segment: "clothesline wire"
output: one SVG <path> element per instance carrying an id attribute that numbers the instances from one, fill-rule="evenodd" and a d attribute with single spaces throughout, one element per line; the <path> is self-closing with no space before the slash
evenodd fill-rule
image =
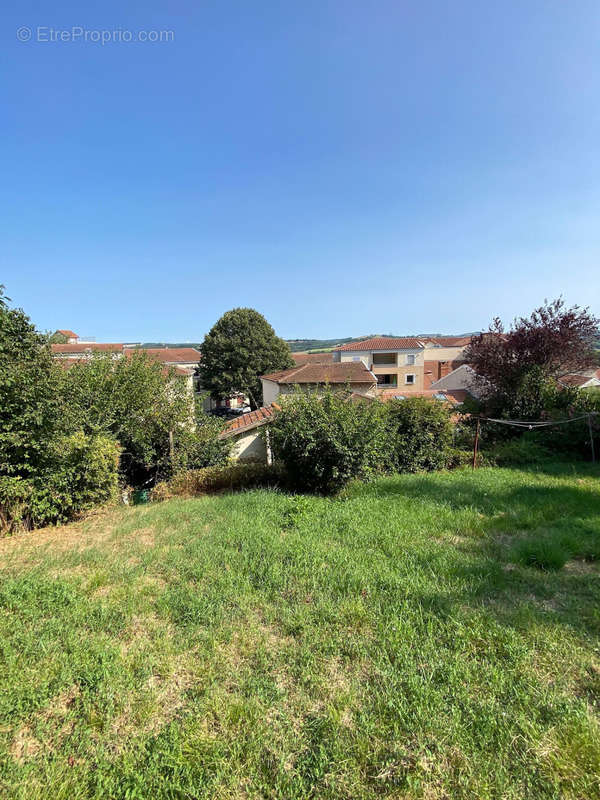
<path id="1" fill-rule="evenodd" d="M 558 420 L 522 421 L 524 420 L 510 420 L 482 417 L 478 418 L 482 421 L 487 421 L 501 424 L 527 428 L 530 429 L 545 427 L 555 425 L 567 424 L 573 422 L 585 419 L 589 419 L 590 416 L 596 416 L 598 412 L 591 412 L 586 414 L 566 419 Z"/>

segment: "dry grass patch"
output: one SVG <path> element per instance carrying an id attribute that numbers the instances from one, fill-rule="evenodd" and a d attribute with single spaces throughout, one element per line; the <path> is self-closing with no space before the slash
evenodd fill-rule
<path id="1" fill-rule="evenodd" d="M 31 759 L 35 758 L 41 750 L 42 746 L 38 740 L 33 736 L 30 726 L 24 726 L 18 732 L 13 740 L 9 751 L 11 756 L 17 763 L 22 764 Z"/>
<path id="2" fill-rule="evenodd" d="M 172 658 L 162 671 L 152 674 L 136 692 L 130 693 L 121 712 L 110 725 L 109 740 L 109 748 L 115 755 L 126 749 L 131 739 L 156 735 L 168 724 L 177 717 L 180 711 L 185 707 L 187 691 L 198 679 L 191 668 L 193 651 Z"/>

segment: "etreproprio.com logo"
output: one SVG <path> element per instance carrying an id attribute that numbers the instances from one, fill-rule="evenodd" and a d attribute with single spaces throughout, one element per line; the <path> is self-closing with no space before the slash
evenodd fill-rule
<path id="1" fill-rule="evenodd" d="M 73 26 L 69 28 L 55 28 L 51 26 L 38 26 L 33 28 L 26 26 L 21 26 L 16 31 L 16 37 L 19 42 L 52 43 L 89 43 L 101 45 L 144 42 L 155 43 L 174 42 L 174 30 L 138 30 L 134 31 L 120 28 L 106 29 L 88 29 L 82 26 Z"/>

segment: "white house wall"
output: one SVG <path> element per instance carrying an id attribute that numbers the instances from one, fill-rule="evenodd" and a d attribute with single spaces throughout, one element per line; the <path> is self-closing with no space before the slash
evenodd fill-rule
<path id="1" fill-rule="evenodd" d="M 259 460 L 265 463 L 267 459 L 266 444 L 260 429 L 253 429 L 245 434 L 235 437 L 235 442 L 231 454 L 233 459 L 242 461 L 247 460 Z"/>

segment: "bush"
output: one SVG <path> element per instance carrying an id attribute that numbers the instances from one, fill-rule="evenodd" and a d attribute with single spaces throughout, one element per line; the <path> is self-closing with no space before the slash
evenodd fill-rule
<path id="1" fill-rule="evenodd" d="M 182 471 L 174 476 L 170 481 L 157 484 L 151 491 L 151 500 L 156 501 L 162 501 L 174 496 L 192 496 L 227 490 L 232 491 L 259 487 L 274 488 L 285 485 L 286 479 L 284 470 L 278 465 L 269 466 L 264 464 L 252 463 L 238 463 L 222 466 L 207 467 L 202 469 Z"/>
<path id="2" fill-rule="evenodd" d="M 89 436 L 101 435 L 109 436 L 120 443 L 122 450 L 120 469 L 125 483 L 140 488 L 172 473 L 171 452 L 171 434 L 177 437 L 179 433 L 191 430 L 194 417 L 193 398 L 185 379 L 176 376 L 169 370 L 166 375 L 164 366 L 141 350 L 134 350 L 125 357 L 115 359 L 112 354 L 94 353 L 92 357 L 63 371 L 61 394 L 63 409 L 62 431 L 66 434 L 82 431 Z"/>
<path id="3" fill-rule="evenodd" d="M 118 487 L 119 445 L 111 439 L 103 436 L 89 437 L 80 432 L 57 441 L 52 446 L 48 463 L 34 478 L 27 480 L 8 478 L 0 479 L 0 525 L 6 532 L 21 528 L 29 528 L 66 521 L 98 505 L 102 505 L 116 498 Z"/>
<path id="4" fill-rule="evenodd" d="M 0 531 L 4 533 L 11 532 L 23 526 L 28 519 L 33 488 L 32 482 L 26 479 L 0 476 Z"/>
<path id="5" fill-rule="evenodd" d="M 495 445 L 483 453 L 483 459 L 485 464 L 493 466 L 531 466 L 544 463 L 552 460 L 553 454 L 548 448 L 534 441 L 523 437 Z"/>
<path id="6" fill-rule="evenodd" d="M 445 464 L 446 468 L 451 469 L 467 466 L 472 466 L 473 460 L 473 454 L 472 450 L 469 450 L 457 448 L 448 448 L 446 451 L 446 460 Z M 480 466 L 483 462 L 482 456 L 480 452 L 477 453 L 477 465 Z"/>
<path id="7" fill-rule="evenodd" d="M 452 440 L 452 432 L 451 411 L 447 405 L 440 402 L 419 397 L 412 397 L 404 400 L 393 400 L 387 404 L 387 428 L 391 438 L 390 445 L 391 467 L 398 472 L 411 472 L 440 469 L 447 465 L 448 453 Z"/>
<path id="8" fill-rule="evenodd" d="M 174 439 L 174 452 L 171 473 L 175 474 L 182 471 L 201 469 L 207 467 L 224 465 L 228 463 L 233 443 L 233 439 L 220 439 L 219 436 L 224 427 L 223 421 L 198 410 L 196 418 L 196 429 L 182 428 L 176 433 Z"/>
<path id="9" fill-rule="evenodd" d="M 337 393 L 327 390 L 324 394 L 300 393 L 286 397 L 270 428 L 271 442 L 275 458 L 283 464 L 293 487 L 326 494 L 334 493 L 353 478 L 364 477 L 384 469 L 388 461 L 388 450 L 385 423 L 385 407 L 380 403 L 368 400 L 349 402 L 347 393 Z"/>

